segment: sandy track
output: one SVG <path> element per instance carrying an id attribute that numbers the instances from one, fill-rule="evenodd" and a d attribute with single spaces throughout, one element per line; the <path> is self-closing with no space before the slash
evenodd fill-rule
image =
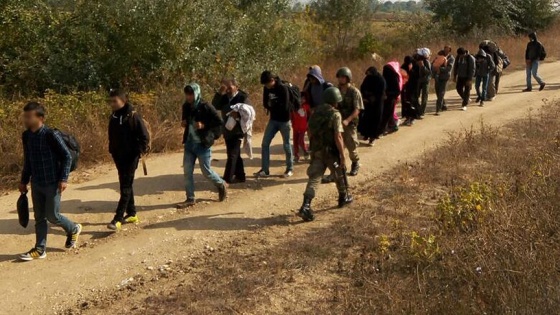
<path id="1" fill-rule="evenodd" d="M 139 170 L 135 187 L 142 223 L 115 234 L 106 230 L 105 224 L 111 220 L 118 196 L 115 170 L 110 165 L 94 168 L 91 181 L 71 186 L 63 195 L 63 209 L 68 216 L 85 226 L 78 250 L 62 251 L 65 237 L 60 229 L 54 228 L 49 236 L 48 260 L 25 263 L 13 262 L 17 254 L 30 248 L 34 242 L 33 226 L 23 229 L 18 225 L 15 204 L 18 194 L 14 192 L 0 198 L 0 245 L 0 272 L 2 279 L 0 286 L 0 314 L 50 314 L 96 292 L 116 287 L 125 279 L 143 271 L 146 267 L 164 264 L 167 260 L 202 255 L 205 246 L 227 238 L 234 238 L 244 231 L 297 219 L 291 217 L 300 204 L 305 182 L 305 165 L 298 166 L 294 177 L 289 179 L 271 178 L 257 182 L 253 178 L 245 185 L 232 187 L 228 203 L 216 203 L 217 194 L 198 175 L 198 197 L 204 202 L 188 212 L 177 212 L 172 205 L 184 199 L 182 171 L 182 154 L 171 154 L 151 158 L 148 162 L 150 176 L 143 176 Z M 541 66 L 541 74 L 549 84 L 544 92 L 521 93 L 525 80 L 524 70 L 503 77 L 501 93 L 495 102 L 487 102 L 484 108 L 473 106 L 466 112 L 459 111 L 459 101 L 454 90 L 449 93 L 450 111 L 439 117 L 429 115 L 412 128 L 404 127 L 396 134 L 379 141 L 374 148 L 361 148 L 362 172 L 359 177 L 351 180 L 351 185 L 366 181 L 400 163 L 420 159 L 423 152 L 446 141 L 448 133 L 479 126 L 480 122 L 498 126 L 526 115 L 530 109 L 538 109 L 543 103 L 543 99 L 551 100 L 560 94 L 560 76 L 557 70 L 558 62 Z M 279 136 L 274 143 L 272 174 L 281 174 L 284 169 Z M 217 160 L 215 167 L 221 174 L 225 161 L 225 147 L 216 147 L 214 156 Z M 334 205 L 334 186 L 323 186 L 319 193 L 321 199 L 331 198 Z M 260 159 L 248 161 L 247 172 L 251 174 L 259 169 Z M 329 224 L 320 219 L 308 225 L 300 225 L 304 229 Z M 433 111 L 434 99 L 432 95 L 429 109 Z M 261 142 L 258 136 L 254 144 Z"/>

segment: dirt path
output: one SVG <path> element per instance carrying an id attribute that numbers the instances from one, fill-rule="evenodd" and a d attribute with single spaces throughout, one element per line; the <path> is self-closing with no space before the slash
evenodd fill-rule
<path id="1" fill-rule="evenodd" d="M 53 229 L 49 238 L 48 259 L 29 263 L 18 263 L 13 261 L 17 254 L 30 248 L 34 241 L 33 226 L 23 230 L 18 224 L 14 205 L 18 195 L 13 193 L 0 197 L 0 241 L 0 272 L 2 279 L 0 286 L 0 314 L 51 314 L 95 293 L 114 288 L 136 274 L 144 272 L 148 267 L 164 265 L 167 261 L 203 255 L 206 250 L 221 241 L 239 236 L 241 232 L 293 220 L 293 212 L 299 207 L 306 180 L 305 165 L 297 166 L 295 177 L 288 179 L 273 178 L 259 181 L 251 180 L 245 185 L 232 187 L 229 201 L 223 204 L 213 202 L 218 197 L 201 178 L 197 176 L 198 197 L 205 202 L 186 212 L 177 212 L 173 205 L 184 199 L 181 154 L 172 154 L 153 158 L 148 161 L 150 176 L 139 175 L 135 186 L 142 223 L 115 234 L 107 231 L 105 225 L 112 218 L 118 197 L 115 173 L 109 165 L 92 170 L 96 175 L 91 181 L 71 186 L 63 196 L 63 209 L 68 216 L 84 225 L 84 232 L 78 250 L 63 251 L 64 235 L 60 229 Z M 550 84 L 544 92 L 520 93 L 525 81 L 525 72 L 513 73 L 503 78 L 501 93 L 496 101 L 487 103 L 486 108 L 472 107 L 466 112 L 459 111 L 459 102 L 455 92 L 449 92 L 450 111 L 439 117 L 428 116 L 412 128 L 403 127 L 397 134 L 383 139 L 373 148 L 361 148 L 363 173 L 350 184 L 364 181 L 400 163 L 420 158 L 422 153 L 447 140 L 447 133 L 477 126 L 481 120 L 488 124 L 499 125 L 524 116 L 530 108 L 540 108 L 543 99 L 552 99 L 560 94 L 560 75 L 557 71 L 558 63 L 541 66 L 542 75 Z M 273 149 L 273 174 L 283 173 L 282 152 L 278 136 Z M 216 147 L 214 156 L 216 169 L 221 173 L 225 162 L 225 147 Z M 258 171 L 260 159 L 248 161 L 247 173 Z M 323 186 L 320 192 L 321 199 L 329 198 L 335 187 Z M 297 226 L 306 229 L 329 224 L 319 218 L 315 223 Z M 285 237 L 289 230 L 280 228 L 278 237 Z M 429 107 L 433 110 L 433 95 Z"/>

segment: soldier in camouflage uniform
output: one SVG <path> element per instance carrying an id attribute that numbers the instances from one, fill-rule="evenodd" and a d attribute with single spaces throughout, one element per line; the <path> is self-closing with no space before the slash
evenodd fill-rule
<path id="1" fill-rule="evenodd" d="M 337 187 L 339 193 L 338 206 L 341 208 L 353 201 L 353 198 L 348 194 L 345 170 L 344 143 L 343 136 L 344 130 L 340 113 L 335 107 L 343 100 L 339 88 L 331 87 L 324 91 L 323 95 L 325 104 L 318 106 L 315 110 L 309 121 L 308 132 L 310 139 L 311 162 L 307 172 L 309 179 L 306 190 L 304 194 L 304 201 L 298 215 L 305 221 L 311 221 L 315 219 L 311 207 L 311 203 L 316 194 L 316 191 L 327 168 L 335 175 Z"/>

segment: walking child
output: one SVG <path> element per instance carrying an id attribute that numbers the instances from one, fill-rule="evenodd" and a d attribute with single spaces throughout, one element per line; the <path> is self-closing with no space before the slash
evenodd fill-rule
<path id="1" fill-rule="evenodd" d="M 304 93 L 301 93 L 301 107 L 296 111 L 292 111 L 291 115 L 291 119 L 293 130 L 293 138 L 294 160 L 296 163 L 300 161 L 300 148 L 303 152 L 305 161 L 309 159 L 309 155 L 308 148 L 305 142 L 305 138 L 308 127 L 308 121 L 310 116 L 311 110 Z"/>

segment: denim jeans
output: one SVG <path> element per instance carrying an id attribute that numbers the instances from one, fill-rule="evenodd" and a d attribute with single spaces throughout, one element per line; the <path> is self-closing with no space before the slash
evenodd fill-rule
<path id="1" fill-rule="evenodd" d="M 194 143 L 189 141 L 185 143 L 184 158 L 183 162 L 184 168 L 185 187 L 187 199 L 194 200 L 195 196 L 194 168 L 197 158 L 199 163 L 203 176 L 214 184 L 218 188 L 225 184 L 224 183 L 223 179 L 215 172 L 211 169 L 211 149 L 199 143 Z"/>
<path id="2" fill-rule="evenodd" d="M 292 147 L 290 142 L 291 126 L 291 122 L 281 122 L 270 120 L 267 126 L 263 137 L 262 146 L 262 170 L 268 174 L 270 171 L 270 145 L 273 139 L 279 131 L 283 139 L 283 145 L 286 157 L 286 170 L 293 171 L 293 158 Z"/>
<path id="3" fill-rule="evenodd" d="M 67 235 L 72 234 L 76 228 L 76 224 L 60 214 L 61 195 L 58 189 L 58 185 L 57 183 L 46 186 L 31 184 L 32 196 L 36 235 L 36 243 L 35 247 L 41 250 L 46 250 L 46 246 L 48 230 L 48 225 L 47 221 L 60 227 L 62 227 Z"/>
<path id="4" fill-rule="evenodd" d="M 545 82 L 543 80 L 538 73 L 539 65 L 539 61 L 532 61 L 531 64 L 526 67 L 527 85 L 527 89 L 532 89 L 532 77 L 534 77 L 536 81 L 537 81 L 539 85 L 541 85 Z"/>
<path id="5" fill-rule="evenodd" d="M 483 101 L 486 101 L 488 88 L 489 80 L 489 75 L 484 75 L 486 76 L 476 76 L 475 85 L 476 92 L 478 97 Z M 481 86 L 482 84 L 482 88 L 481 90 Z"/>

